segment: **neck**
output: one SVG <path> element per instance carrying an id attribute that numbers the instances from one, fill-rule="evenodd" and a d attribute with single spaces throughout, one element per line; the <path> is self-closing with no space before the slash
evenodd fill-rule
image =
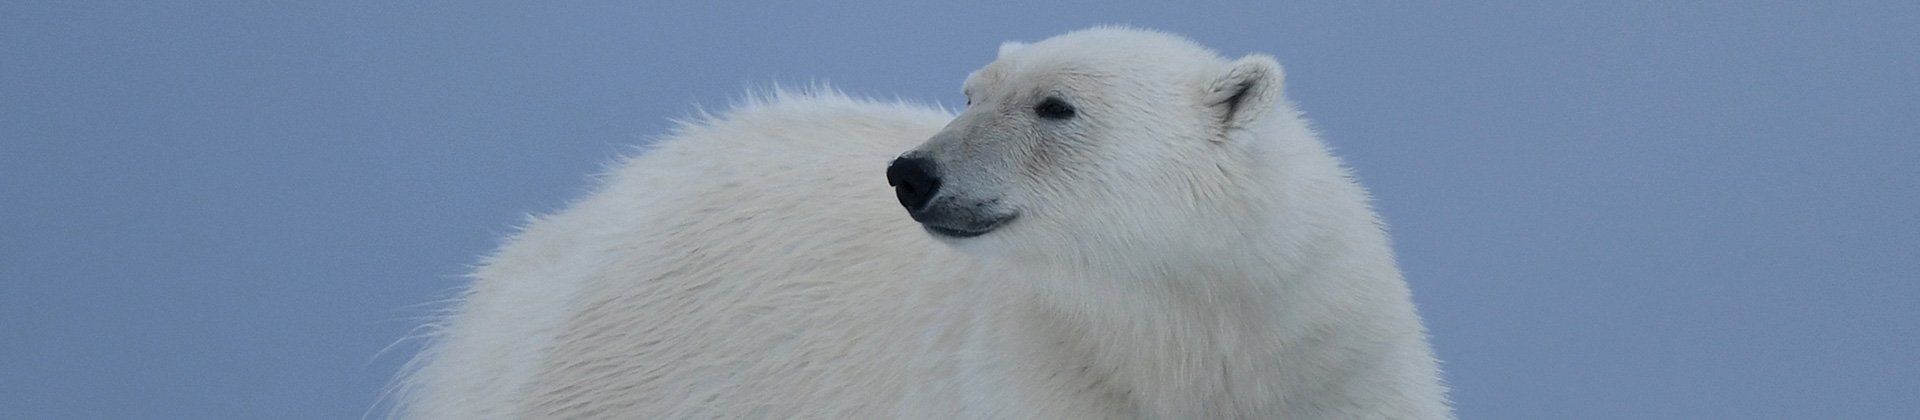
<path id="1" fill-rule="evenodd" d="M 1339 267 L 1375 264 L 1347 249 L 1322 249 L 1301 258 L 1323 259 L 1327 265 L 1288 267 L 1250 256 L 1217 259 L 1205 268 L 1182 264 L 1136 271 L 1098 270 L 1078 275 L 1079 281 L 1108 284 L 1095 290 L 1097 299 L 1073 298 L 1043 293 L 1030 309 L 1036 313 L 1029 338 L 1047 341 L 1058 358 L 1084 364 L 1102 378 L 1087 378 L 1087 382 L 1105 385 L 1104 395 L 1124 395 L 1145 418 L 1262 418 L 1281 413 L 1292 415 L 1328 408 L 1344 410 L 1362 406 L 1401 418 L 1443 418 L 1445 413 L 1433 364 L 1422 330 L 1396 272 L 1342 272 Z M 1324 414 L 1337 417 L 1377 413 L 1330 410 Z M 1115 282 L 1152 288 L 1116 287 Z M 1419 407 L 1394 406 L 1418 401 Z"/>
<path id="2" fill-rule="evenodd" d="M 1091 364 L 1086 371 L 1108 376 L 1087 380 L 1105 386 L 1108 395 L 1125 395 L 1144 418 L 1184 418 L 1343 417 L 1448 418 L 1428 344 L 1385 239 L 1357 186 L 1343 176 L 1323 179 L 1279 177 L 1292 183 L 1275 188 L 1279 203 L 1316 200 L 1311 213 L 1290 209 L 1247 234 L 1220 238 L 1204 252 L 1144 260 L 1081 261 L 1051 266 L 1033 304 L 1032 338 L 1052 343 L 1062 359 Z M 1320 149 L 1321 162 L 1287 163 L 1339 165 Z M 1296 191 L 1308 191 L 1317 195 L 1299 198 Z"/>

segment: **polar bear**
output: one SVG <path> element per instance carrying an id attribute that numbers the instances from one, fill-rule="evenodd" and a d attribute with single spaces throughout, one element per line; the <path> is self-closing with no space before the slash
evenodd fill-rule
<path id="1" fill-rule="evenodd" d="M 1085 419 L 1450 418 L 1435 359 L 1367 196 L 1282 95 L 1282 68 L 1266 55 L 1228 59 L 1177 35 L 1119 27 L 1097 27 L 1029 44 L 1005 43 L 995 61 L 965 78 L 963 112 L 865 101 L 830 92 L 772 94 L 719 116 L 688 123 L 615 171 L 598 190 L 559 213 L 534 221 L 487 261 L 406 380 L 401 415 L 423 419 L 556 418 Z"/>

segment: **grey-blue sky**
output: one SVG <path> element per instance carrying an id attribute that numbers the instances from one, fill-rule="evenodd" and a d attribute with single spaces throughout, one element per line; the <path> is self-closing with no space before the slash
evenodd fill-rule
<path id="1" fill-rule="evenodd" d="M 1184 33 L 1230 54 L 1273 52 L 1288 68 L 1288 90 L 1376 192 L 1466 418 L 1906 418 L 1920 412 L 1911 390 L 1920 388 L 1920 221 L 1920 117 L 1920 4 L 1909 2 L 1703 2 L 1309 5 L 1258 3 L 1205 5 L 1023 2 L 835 5 L 621 2 L 514 4 L 499 2 L 62 2 L 0 3 L 0 403 L 9 418 L 338 418 L 360 416 L 413 346 L 374 357 L 428 312 L 412 305 L 440 297 L 526 213 L 554 210 L 588 188 L 587 175 L 701 104 L 719 108 L 748 87 L 826 81 L 854 93 L 958 105 L 958 81 L 1005 40 L 1031 40 L 1096 23 L 1127 23 Z"/>

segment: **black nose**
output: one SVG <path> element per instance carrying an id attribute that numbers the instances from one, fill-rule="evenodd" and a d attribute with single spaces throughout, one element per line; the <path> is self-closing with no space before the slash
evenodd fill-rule
<path id="1" fill-rule="evenodd" d="M 901 204 L 909 211 L 916 211 L 922 209 L 936 194 L 941 185 L 934 163 L 928 159 L 917 157 L 903 157 L 893 161 L 887 169 L 888 183 L 896 189 L 896 195 Z"/>

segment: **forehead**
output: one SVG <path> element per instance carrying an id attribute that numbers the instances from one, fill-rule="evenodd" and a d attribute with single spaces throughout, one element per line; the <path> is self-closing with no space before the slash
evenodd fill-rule
<path id="1" fill-rule="evenodd" d="M 1020 89 L 1047 86 L 1092 84 L 1120 85 L 1179 83 L 1194 80 L 1208 71 L 1225 65 L 1225 61 L 1211 51 L 1184 39 L 1164 34 L 1140 31 L 1107 29 L 1077 32 L 1050 39 L 1004 55 L 969 76 L 964 85 L 969 91 L 985 89 Z"/>
<path id="2" fill-rule="evenodd" d="M 1117 79 L 1113 69 L 1109 67 L 1062 61 L 1051 61 L 1040 63 L 1024 63 L 1001 60 L 988 65 L 969 76 L 964 87 L 971 91 L 982 91 L 1027 90 L 1048 87 L 1062 87 L 1095 84 L 1110 84 Z"/>

